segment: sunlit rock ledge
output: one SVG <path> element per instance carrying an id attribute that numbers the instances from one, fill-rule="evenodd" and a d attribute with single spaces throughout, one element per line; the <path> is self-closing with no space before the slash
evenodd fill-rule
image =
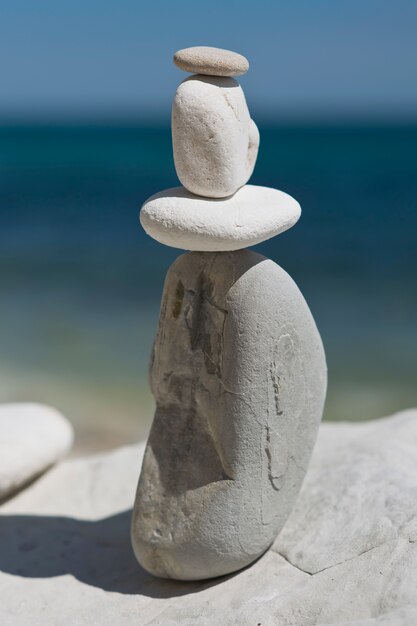
<path id="1" fill-rule="evenodd" d="M 417 410 L 410 410 L 380 420 L 362 423 L 323 423 L 306 479 L 292 514 L 271 549 L 253 565 L 237 574 L 204 582 L 185 583 L 154 578 L 139 567 L 132 553 L 129 536 L 130 514 L 144 448 L 143 444 L 118 449 L 110 453 L 62 462 L 0 507 L 0 589 L 2 622 L 9 625 L 79 624 L 160 625 L 261 625 L 298 626 L 333 624 L 404 626 L 417 622 Z"/>

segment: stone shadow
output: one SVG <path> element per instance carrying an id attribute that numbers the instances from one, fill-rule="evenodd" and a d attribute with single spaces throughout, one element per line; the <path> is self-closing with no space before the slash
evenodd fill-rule
<path id="1" fill-rule="evenodd" d="M 185 582 L 159 579 L 147 573 L 137 562 L 133 554 L 130 542 L 130 525 L 131 511 L 125 511 L 118 514 L 95 521 L 82 520 L 68 517 L 27 515 L 0 515 L 0 571 L 16 576 L 30 578 L 47 578 L 69 574 L 86 584 L 100 588 L 106 591 L 157 598 L 168 598 L 192 593 L 224 580 L 224 578 L 203 582 Z"/>

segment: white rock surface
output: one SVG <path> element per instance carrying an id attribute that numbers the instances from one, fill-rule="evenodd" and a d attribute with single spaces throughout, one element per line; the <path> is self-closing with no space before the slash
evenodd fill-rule
<path id="1" fill-rule="evenodd" d="M 411 410 L 391 417 L 363 424 L 322 424 L 314 454 L 296 506 L 274 547 L 249 568 L 234 575 L 201 583 L 183 583 L 153 578 L 136 564 L 129 542 L 130 510 L 144 447 L 140 445 L 85 459 L 65 461 L 0 508 L 0 621 L 8 626 L 74 625 L 167 626 L 182 625 L 261 626 L 413 626 L 417 619 L 417 410 Z"/>
<path id="2" fill-rule="evenodd" d="M 260 140 L 260 136 L 259 131 L 254 121 L 251 118 L 249 125 L 248 143 L 247 158 L 247 176 L 246 181 L 249 180 L 253 172 L 257 158 L 259 148 Z"/>
<path id="3" fill-rule="evenodd" d="M 196 75 L 188 78 L 179 85 L 174 98 L 172 112 L 172 134 L 174 161 L 177 174 L 183 186 L 192 193 L 205 197 L 218 198 L 227 197 L 234 193 L 248 181 L 254 169 L 259 145 L 259 134 L 250 116 L 243 91 L 237 82 L 231 78 Z"/>
<path id="4" fill-rule="evenodd" d="M 293 226 L 298 220 L 301 214 L 301 208 L 297 201 L 284 192 L 265 187 L 246 185 L 231 197 L 214 201 L 193 195 L 182 187 L 165 190 L 154 195 L 145 202 L 140 212 L 140 221 L 146 233 L 162 244 L 186 250 L 207 251 L 233 251 L 257 244 L 283 232 Z"/>
<path id="5" fill-rule="evenodd" d="M 196 46 L 183 49 L 176 52 L 173 57 L 174 63 L 178 68 L 188 72 L 217 76 L 237 76 L 245 74 L 249 68 L 249 62 L 244 56 L 235 52 L 214 47 L 204 46 Z"/>
<path id="6" fill-rule="evenodd" d="M 54 409 L 43 405 L 26 403 L 22 404 L 0 404 L 0 499 L 5 498 L 26 483 L 39 474 L 66 454 L 72 445 L 73 435 L 72 427 L 66 419 Z"/>
<path id="7" fill-rule="evenodd" d="M 199 580 L 226 574 L 244 567 L 259 557 L 272 543 L 288 517 L 301 486 L 316 438 L 326 393 L 327 371 L 323 347 L 317 328 L 307 305 L 297 286 L 287 273 L 274 262 L 250 250 L 224 253 L 188 253 L 179 257 L 169 269 L 164 287 L 158 331 L 154 346 L 150 376 L 151 387 L 157 405 L 139 483 L 132 524 L 132 543 L 140 564 L 155 575 L 184 580 Z"/>

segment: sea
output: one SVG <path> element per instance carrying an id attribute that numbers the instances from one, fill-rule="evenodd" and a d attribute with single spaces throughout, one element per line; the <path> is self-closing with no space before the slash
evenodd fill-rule
<path id="1" fill-rule="evenodd" d="M 62 124 L 0 124 L 0 402 L 40 402 L 56 406 L 73 422 L 76 434 L 75 454 L 133 442 L 147 435 L 153 415 L 153 399 L 147 385 L 148 361 L 156 326 L 165 273 L 180 251 L 160 245 L 144 234 L 138 219 L 140 206 L 153 192 L 179 185 L 173 164 L 170 128 L 154 121 L 145 123 L 119 121 L 97 124 L 79 122 Z M 319 327 L 327 354 L 329 383 L 324 420 L 369 420 L 417 405 L 417 123 L 273 123 L 269 120 L 260 125 L 261 147 L 251 183 L 279 188 L 295 197 L 302 206 L 302 217 L 295 227 L 255 248 L 289 272 L 305 296 Z"/>

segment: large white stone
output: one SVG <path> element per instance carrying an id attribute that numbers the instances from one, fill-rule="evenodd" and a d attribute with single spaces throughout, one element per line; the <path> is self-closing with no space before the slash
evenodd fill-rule
<path id="1" fill-rule="evenodd" d="M 0 499 L 4 498 L 41 473 L 48 467 L 65 455 L 72 445 L 73 437 L 72 427 L 66 419 L 55 410 L 49 407 L 37 404 L 21 403 L 0 405 Z"/>
<path id="2" fill-rule="evenodd" d="M 299 203 L 286 193 L 270 188 L 247 185 L 231 197 L 214 201 L 194 195 L 182 187 L 165 190 L 154 195 L 145 202 L 140 212 L 140 221 L 147 234 L 165 245 L 186 250 L 203 251 L 232 251 L 255 245 L 281 233 L 290 228 L 298 221 L 301 211 Z"/>
<path id="3" fill-rule="evenodd" d="M 362 424 L 322 424 L 308 472 L 295 507 L 275 545 L 253 565 L 237 574 L 204 583 L 170 581 L 152 577 L 136 564 L 129 541 L 130 510 L 144 448 L 142 444 L 85 459 L 66 461 L 54 468 L 0 509 L 0 621 L 8 626 L 42 626 L 49 624 L 88 626 L 92 624 L 130 626 L 201 626 L 253 626 L 257 624 L 264 626 L 413 626 L 417 621 L 417 409 L 391 417 Z"/>
<path id="4" fill-rule="evenodd" d="M 259 134 L 254 123 L 251 119 L 242 89 L 233 78 L 215 77 L 196 75 L 187 79 L 180 84 L 175 95 L 172 110 L 172 136 L 175 167 L 182 185 L 194 194 L 214 198 L 225 197 L 234 193 L 248 181 L 254 169 L 259 145 Z"/>
<path id="5" fill-rule="evenodd" d="M 165 283 L 158 331 L 154 346 L 150 379 L 157 406 L 139 483 L 132 524 L 132 541 L 138 560 L 149 571 L 159 576 L 186 580 L 203 579 L 226 574 L 246 566 L 260 556 L 271 544 L 287 519 L 303 480 L 315 441 L 326 393 L 326 364 L 320 336 L 304 298 L 289 275 L 272 261 L 250 250 L 226 253 L 189 253 L 178 258 L 168 272 Z"/>

